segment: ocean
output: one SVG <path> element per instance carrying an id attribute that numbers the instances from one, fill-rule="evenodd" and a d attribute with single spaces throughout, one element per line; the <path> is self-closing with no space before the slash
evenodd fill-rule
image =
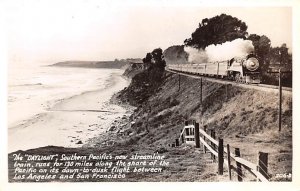
<path id="1" fill-rule="evenodd" d="M 103 132 L 103 126 L 108 125 L 113 121 L 115 116 L 110 117 L 106 117 L 96 112 L 89 112 L 87 111 L 100 109 L 107 110 L 113 108 L 108 102 L 110 97 L 116 92 L 124 88 L 127 84 L 126 80 L 121 77 L 123 70 L 117 69 L 80 68 L 70 67 L 51 67 L 44 64 L 35 65 L 31 64 L 17 67 L 8 67 L 8 130 L 9 151 L 14 151 L 18 149 L 28 149 L 37 147 L 50 145 L 63 146 L 79 146 L 76 142 L 89 139 L 97 135 L 99 129 L 93 129 L 89 128 L 94 124 L 103 124 L 101 128 Z M 65 110 L 68 111 L 79 111 L 77 112 L 61 112 Z M 53 111 L 54 106 L 60 110 Z M 122 111 L 117 116 L 122 116 Z M 113 83 L 117 84 L 113 88 Z M 88 135 L 87 137 L 86 133 L 88 128 Z M 100 116 L 103 120 L 99 121 Z M 90 134 L 93 130 L 94 135 Z M 87 116 L 81 119 L 81 116 Z M 94 96 L 93 92 L 97 92 Z"/>
<path id="2" fill-rule="evenodd" d="M 104 69 L 73 68 L 61 67 L 50 67 L 41 65 L 39 66 L 32 66 L 27 68 L 23 67 L 16 70 L 9 71 L 8 88 L 8 128 L 13 127 L 22 121 L 31 117 L 50 108 L 55 102 L 68 97 L 79 94 L 83 92 L 104 88 L 108 82 L 107 79 L 114 70 Z"/>

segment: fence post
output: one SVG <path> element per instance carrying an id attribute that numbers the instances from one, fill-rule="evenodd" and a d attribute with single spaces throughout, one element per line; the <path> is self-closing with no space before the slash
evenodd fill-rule
<path id="1" fill-rule="evenodd" d="M 185 135 L 189 136 L 190 135 L 189 130 L 189 128 L 185 128 Z"/>
<path id="2" fill-rule="evenodd" d="M 211 130 L 211 136 L 214 140 L 215 138 L 215 131 L 213 130 Z M 216 150 L 215 144 L 212 142 L 211 143 L 211 147 L 214 149 L 212 150 Z M 211 152 L 211 157 L 215 162 L 215 158 L 216 159 L 214 154 L 212 153 Z"/>
<path id="3" fill-rule="evenodd" d="M 258 154 L 258 164 L 257 169 L 264 177 L 268 179 L 269 175 L 268 177 L 268 153 L 260 152 Z"/>
<path id="4" fill-rule="evenodd" d="M 218 151 L 218 173 L 219 175 L 223 175 L 223 171 L 224 157 L 224 150 L 223 143 L 223 139 L 219 138 Z"/>
<path id="5" fill-rule="evenodd" d="M 204 153 L 208 152 L 207 151 L 207 150 L 204 144 L 203 145 L 204 149 Z M 204 126 L 204 132 L 208 131 L 207 130 L 206 126 L 205 128 Z M 205 136 L 203 136 L 203 140 L 205 141 Z"/>
<path id="6" fill-rule="evenodd" d="M 199 133 L 199 123 L 195 123 L 195 135 L 194 133 L 195 137 L 195 140 L 196 148 L 200 148 L 200 144 Z"/>
<path id="7" fill-rule="evenodd" d="M 187 126 L 188 126 L 188 121 L 184 121 L 184 125 Z"/>
<path id="8" fill-rule="evenodd" d="M 181 138 L 182 143 L 186 142 L 184 140 L 184 133 L 182 133 Z"/>
<path id="9" fill-rule="evenodd" d="M 179 139 L 175 139 L 175 146 L 178 147 L 179 145 Z"/>
<path id="10" fill-rule="evenodd" d="M 232 180 L 231 169 L 231 162 L 230 151 L 230 147 L 228 143 L 227 145 L 227 156 L 228 166 L 229 180 Z"/>
<path id="11" fill-rule="evenodd" d="M 191 128 L 191 135 L 195 135 L 195 128 L 196 121 L 194 120 L 193 119 L 192 124 L 194 127 L 192 130 Z"/>
<path id="12" fill-rule="evenodd" d="M 238 181 L 242 181 L 243 180 L 242 177 L 242 172 L 241 163 L 237 162 L 236 162 L 238 178 Z M 239 148 L 235 148 L 235 155 L 236 157 L 240 157 L 240 149 Z"/>

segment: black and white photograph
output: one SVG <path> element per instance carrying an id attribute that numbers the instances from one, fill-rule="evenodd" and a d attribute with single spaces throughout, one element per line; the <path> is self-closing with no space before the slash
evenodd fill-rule
<path id="1" fill-rule="evenodd" d="M 298 1 L 256 1 L 252 4 L 240 1 L 217 2 L 208 4 L 194 1 L 131 1 L 77 0 L 73 1 L 27 0 L 3 1 L 3 22 L 5 69 L 6 78 L 1 85 L 7 90 L 1 102 L 6 113 L 2 118 L 1 128 L 6 142 L 1 151 L 5 165 L 4 183 L 10 186 L 18 186 L 41 183 L 59 186 L 74 183 L 95 183 L 100 188 L 103 183 L 133 182 L 154 183 L 197 182 L 200 190 L 203 183 L 236 183 L 240 182 L 271 185 L 277 183 L 292 185 L 297 180 L 296 139 L 295 91 L 297 74 L 295 69 L 296 33 L 297 28 L 295 16 Z"/>

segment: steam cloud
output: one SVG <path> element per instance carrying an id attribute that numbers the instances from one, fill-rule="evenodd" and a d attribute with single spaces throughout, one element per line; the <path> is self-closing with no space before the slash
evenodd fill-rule
<path id="1" fill-rule="evenodd" d="M 189 57 L 188 55 L 188 62 L 197 63 L 204 63 L 209 61 L 208 56 L 205 50 L 201 49 L 199 50 L 195 48 L 189 47 L 184 47 L 184 51 L 188 53 Z"/>
<path id="2" fill-rule="evenodd" d="M 210 45 L 204 50 L 200 49 L 200 50 L 190 47 L 185 47 L 185 51 L 189 54 L 188 60 L 189 62 L 198 63 L 208 62 L 221 61 L 228 60 L 234 57 L 241 57 L 241 58 L 245 57 L 254 50 L 254 48 L 251 41 L 249 40 L 237 39 L 236 40 L 215 45 Z"/>

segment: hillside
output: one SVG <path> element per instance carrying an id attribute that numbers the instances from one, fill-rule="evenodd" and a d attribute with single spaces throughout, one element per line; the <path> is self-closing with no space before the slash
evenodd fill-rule
<path id="1" fill-rule="evenodd" d="M 256 161 L 258 151 L 267 152 L 269 153 L 270 174 L 274 176 L 277 173 L 288 173 L 292 171 L 292 99 L 291 95 L 284 95 L 283 102 L 283 128 L 282 132 L 278 133 L 278 98 L 277 93 L 248 89 L 227 85 L 227 96 L 225 85 L 203 80 L 203 125 L 209 130 L 214 129 L 218 137 L 223 137 L 225 142 L 240 148 L 242 155 L 252 161 Z M 160 86 L 156 89 L 144 87 L 150 83 L 147 77 L 142 80 L 139 76 L 137 80 L 132 80 L 140 83 L 134 86 L 130 86 L 119 95 L 122 100 L 138 106 L 135 112 L 131 117 L 134 123 L 129 131 L 134 132 L 140 139 L 136 143 L 141 147 L 161 149 L 161 147 L 168 150 L 167 145 L 173 142 L 178 137 L 183 125 L 183 120 L 191 120 L 201 121 L 200 88 L 200 80 L 187 77 L 181 75 L 181 89 L 178 91 L 178 75 L 166 72 L 165 77 Z M 125 94 L 132 91 L 137 91 L 142 90 L 146 100 L 142 101 L 141 94 Z M 153 96 L 148 96 L 145 92 L 154 92 Z M 139 136 L 145 132 L 145 136 Z"/>

